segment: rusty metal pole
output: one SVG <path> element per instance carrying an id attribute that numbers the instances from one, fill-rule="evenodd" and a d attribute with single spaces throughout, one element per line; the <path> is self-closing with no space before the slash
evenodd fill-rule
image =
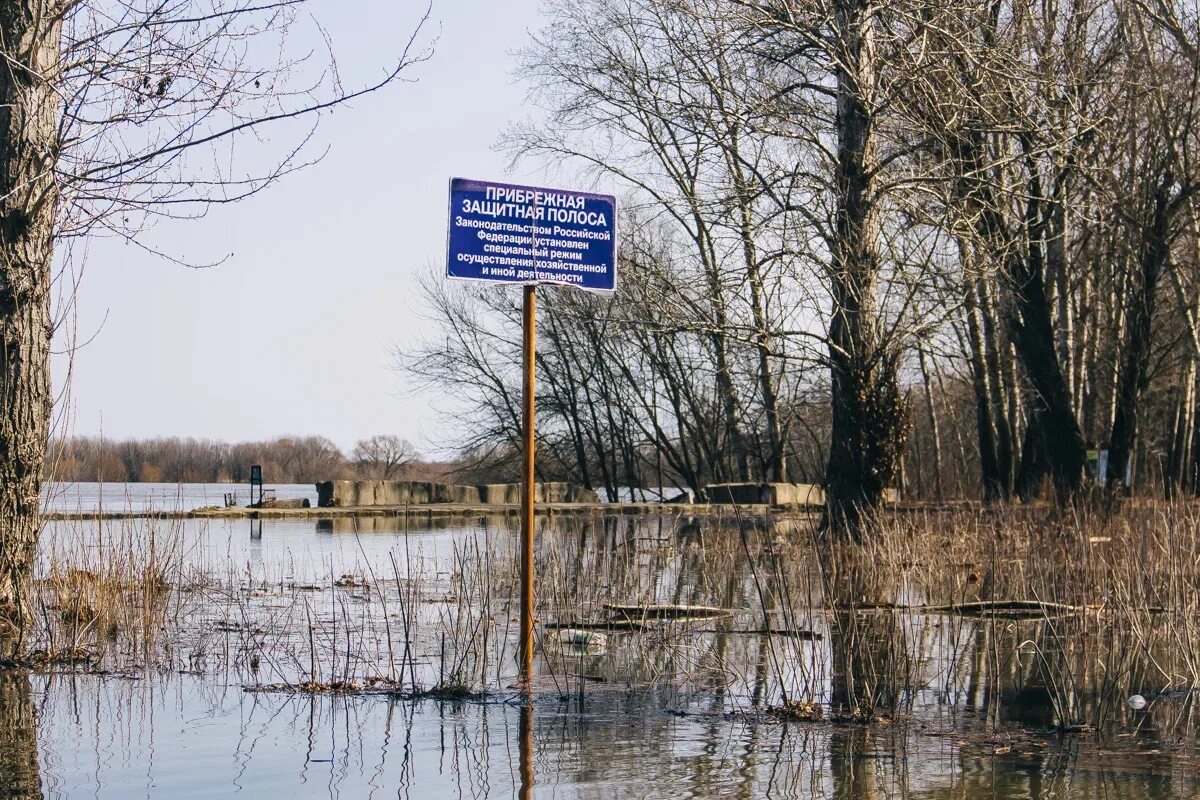
<path id="1" fill-rule="evenodd" d="M 533 677 L 534 617 L 535 461 L 536 440 L 534 410 L 535 398 L 536 316 L 536 284 L 524 285 L 523 316 L 523 437 L 524 461 L 521 518 L 521 539 L 520 640 L 519 647 L 520 681 L 528 692 Z"/>
<path id="2" fill-rule="evenodd" d="M 532 701 L 527 701 L 520 707 L 519 726 L 519 773 L 520 781 L 518 793 L 519 800 L 530 800 L 533 796 L 533 791 L 535 784 L 535 775 L 533 763 L 533 712 Z"/>

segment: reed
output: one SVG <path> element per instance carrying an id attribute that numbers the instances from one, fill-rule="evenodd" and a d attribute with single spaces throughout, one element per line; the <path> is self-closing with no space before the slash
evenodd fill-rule
<path id="1" fill-rule="evenodd" d="M 880 520 L 861 545 L 829 541 L 805 515 L 781 514 L 764 521 L 738 515 L 696 521 L 678 513 L 639 517 L 592 514 L 541 518 L 538 551 L 538 691 L 583 699 L 589 692 L 653 692 L 667 703 L 779 714 L 789 719 L 870 721 L 935 710 L 980 717 L 994 724 L 1032 721 L 1071 730 L 1148 722 L 1125 702 L 1140 693 L 1156 708 L 1152 724 L 1190 727 L 1192 695 L 1200 679 L 1200 515 L 1194 505 L 1134 505 L 1117 514 L 1058 514 L 1026 508 L 895 513 Z M 498 517 L 456 533 L 449 551 L 427 553 L 420 532 L 405 532 L 383 558 L 361 546 L 337 562 L 307 563 L 294 554 L 251 565 L 210 546 L 200 557 L 194 542 L 163 520 L 54 527 L 45 539 L 39 562 L 40 624 L 31 639 L 30 662 L 42 667 L 224 671 L 247 686 L 302 692 L 385 692 L 400 695 L 458 697 L 509 691 L 515 681 L 516 585 L 514 521 Z"/>

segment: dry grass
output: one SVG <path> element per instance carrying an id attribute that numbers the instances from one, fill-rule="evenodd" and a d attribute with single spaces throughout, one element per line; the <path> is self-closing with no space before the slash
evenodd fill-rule
<path id="1" fill-rule="evenodd" d="M 1152 723 L 1191 729 L 1191 693 L 1200 684 L 1200 516 L 1191 505 L 1132 507 L 1119 516 L 1048 517 L 1045 511 L 1010 510 L 892 515 L 860 545 L 837 545 L 820 538 L 807 518 L 783 516 L 764 524 L 737 517 L 699 522 L 680 517 L 564 516 L 544 520 L 538 546 L 539 689 L 570 698 L 596 691 L 660 691 L 669 703 L 703 702 L 724 709 L 774 709 L 783 719 L 868 721 L 916 712 L 1054 724 L 1065 729 L 1147 723 L 1124 702 L 1133 693 L 1144 695 L 1156 710 Z M 461 697 L 509 689 L 515 681 L 516 598 L 515 531 L 510 520 L 490 520 L 477 532 L 458 535 L 451 553 L 438 559 L 423 553 L 420 533 L 407 534 L 385 559 L 326 565 L 324 578 L 306 583 L 287 560 L 250 567 L 219 558 L 197 565 L 178 531 L 152 523 L 56 531 L 41 552 L 41 621 L 30 645 L 44 667 L 203 672 L 227 671 L 246 685 L 306 692 L 365 691 Z M 707 616 L 613 615 L 610 604 L 708 606 L 723 610 Z M 580 626 L 606 634 L 583 644 L 558 630 Z"/>

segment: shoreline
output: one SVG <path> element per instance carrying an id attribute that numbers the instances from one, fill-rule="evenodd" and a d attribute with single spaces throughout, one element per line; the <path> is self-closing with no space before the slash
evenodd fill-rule
<path id="1" fill-rule="evenodd" d="M 106 511 L 44 512 L 41 519 L 48 521 L 83 521 L 157 519 L 175 520 L 192 519 L 325 519 L 356 517 L 415 518 L 460 518 L 484 516 L 518 516 L 521 510 L 520 504 L 413 504 L 405 506 L 345 506 L 293 508 L 203 507 L 185 511 Z M 545 503 L 536 505 L 535 512 L 538 516 L 557 515 L 651 516 L 656 515 L 735 518 L 740 515 L 761 518 L 770 514 L 810 514 L 819 512 L 819 507 L 800 508 L 757 505 L 706 504 L 678 505 L 651 503 Z"/>
<path id="2" fill-rule="evenodd" d="M 327 519 L 363 517 L 421 519 L 467 518 L 486 516 L 519 516 L 521 509 L 520 503 L 487 504 L 427 503 L 405 505 L 339 506 L 296 508 L 203 507 L 187 510 L 48 511 L 41 514 L 42 521 L 110 521 L 148 519 L 177 520 L 200 519 Z M 662 516 L 736 519 L 742 516 L 757 520 L 768 518 L 809 518 L 822 512 L 825 506 L 816 504 L 757 504 L 707 503 L 681 504 L 642 502 L 599 502 L 595 503 L 538 503 L 534 509 L 537 516 L 566 515 L 596 515 L 614 517 L 641 516 Z M 954 501 L 932 502 L 913 501 L 889 504 L 885 509 L 889 514 L 976 512 L 997 512 L 1012 506 L 988 506 L 975 501 Z M 1016 506 L 1028 511 L 1048 506 L 1043 500 Z"/>

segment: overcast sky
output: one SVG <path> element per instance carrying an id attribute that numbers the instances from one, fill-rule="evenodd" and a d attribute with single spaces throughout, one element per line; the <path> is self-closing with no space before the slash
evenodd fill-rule
<path id="1" fill-rule="evenodd" d="M 88 342 L 75 353 L 68 412 L 70 432 L 114 438 L 180 435 L 239 441 L 293 434 L 323 434 L 348 450 L 358 438 L 381 432 L 407 436 L 429 455 L 454 435 L 434 408 L 448 405 L 428 396 L 403 396 L 406 387 L 390 365 L 392 347 L 426 331 L 417 291 L 417 275 L 431 266 L 444 270 L 447 180 L 452 176 L 536 182 L 547 177 L 531 168 L 507 174 L 505 157 L 491 148 L 507 123 L 526 118 L 525 87 L 516 80 L 514 52 L 539 27 L 538 0 L 435 0 L 429 33 L 439 36 L 434 57 L 409 73 L 418 83 L 393 86 L 323 119 L 318 143 L 331 149 L 321 163 L 241 205 L 217 209 L 205 219 L 159 226 L 152 234 L 153 244 L 196 263 L 233 254 L 219 267 L 193 271 L 122 244 L 101 241 L 90 246 L 78 301 L 78 338 Z M 332 37 L 343 81 L 348 85 L 376 78 L 394 57 L 425 6 L 421 4 L 319 0 L 311 9 Z M 54 379 L 62 386 L 67 362 L 57 359 Z"/>

